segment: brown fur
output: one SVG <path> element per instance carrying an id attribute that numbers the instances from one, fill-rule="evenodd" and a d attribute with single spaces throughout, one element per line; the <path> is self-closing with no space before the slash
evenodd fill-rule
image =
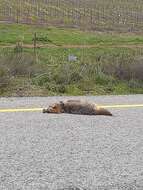
<path id="1" fill-rule="evenodd" d="M 78 100 L 69 100 L 65 101 L 62 101 L 58 103 L 56 103 L 50 106 L 46 109 L 43 109 L 43 113 L 67 113 L 74 114 L 91 115 L 105 115 L 112 116 L 112 114 L 107 110 L 103 108 L 98 107 L 96 104 L 84 101 Z"/>

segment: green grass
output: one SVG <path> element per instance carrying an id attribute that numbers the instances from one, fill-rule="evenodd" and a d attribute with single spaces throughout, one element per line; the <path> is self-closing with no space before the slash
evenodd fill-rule
<path id="1" fill-rule="evenodd" d="M 36 57 L 37 60 L 35 64 L 35 55 L 32 49 L 23 48 L 23 54 L 19 53 L 13 54 L 13 49 L 9 49 L 3 50 L 1 49 L 0 53 L 1 57 L 1 63 L 3 63 L 8 70 L 17 74 L 10 75 L 10 83 L 0 92 L 1 96 L 9 95 L 19 95 L 19 88 L 22 88 L 21 92 L 23 96 L 32 96 L 36 95 L 40 96 L 51 95 L 84 95 L 89 94 L 93 95 L 116 94 L 126 94 L 143 93 L 143 85 L 142 81 L 138 80 L 132 80 L 132 78 L 127 80 L 121 79 L 120 81 L 116 76 L 109 74 L 103 74 L 102 69 L 105 65 L 109 66 L 109 70 L 115 67 L 117 71 L 120 63 L 126 69 L 127 66 L 137 64 L 134 62 L 138 57 L 142 57 L 143 52 L 131 49 L 113 48 L 98 48 L 78 49 L 70 48 L 72 49 L 56 48 L 46 48 L 38 49 Z M 77 62 L 71 63 L 67 62 L 67 57 L 69 53 L 71 54 L 75 54 L 78 58 Z M 31 75 L 28 73 L 32 71 Z M 5 59 L 2 59 L 4 55 Z M 81 74 L 79 77 L 79 72 Z"/>
<path id="2" fill-rule="evenodd" d="M 32 44 L 33 42 L 32 40 L 36 31 L 37 35 L 38 42 L 36 42 L 40 44 L 46 44 L 67 45 L 100 45 L 104 46 L 113 45 L 132 45 L 143 44 L 143 36 L 141 35 L 135 35 L 129 34 L 131 35 L 115 34 L 117 33 L 112 34 L 87 32 L 84 32 L 80 30 L 74 29 L 57 28 L 51 27 L 46 27 L 34 26 L 18 24 L 0 24 L 0 45 L 9 44 L 14 44 L 18 41 L 21 41 L 26 44 Z"/>
<path id="3" fill-rule="evenodd" d="M 36 96 L 55 95 L 83 95 L 90 94 L 94 95 L 107 94 L 120 94 L 143 93 L 143 87 L 142 66 L 143 48 L 138 49 L 131 45 L 138 45 L 142 44 L 143 38 L 141 35 L 112 34 L 87 32 L 75 29 L 70 29 L 50 27 L 42 27 L 18 24 L 0 24 L 0 46 L 4 46 L 0 48 L 0 68 L 2 72 L 0 72 L 0 94 L 2 96 L 16 96 L 20 93 L 24 96 L 31 96 L 38 95 Z M 33 48 L 22 48 L 22 52 L 18 52 L 18 49 L 8 47 L 4 48 L 5 45 L 16 45 L 16 42 L 20 41 L 26 44 L 33 44 L 32 40 L 34 32 L 37 32 L 38 44 L 46 44 L 50 43 L 59 45 L 59 46 L 50 48 L 51 47 L 37 48 L 35 54 Z M 97 45 L 97 47 L 87 48 L 64 48 L 60 45 L 69 45 Z M 72 63 L 68 62 L 68 54 L 72 54 L 77 56 L 77 61 Z M 130 45 L 126 48 L 120 47 L 120 45 Z"/>

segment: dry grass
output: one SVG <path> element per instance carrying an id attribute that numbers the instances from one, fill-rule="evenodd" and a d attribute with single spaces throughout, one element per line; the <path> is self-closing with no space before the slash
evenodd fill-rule
<path id="1" fill-rule="evenodd" d="M 0 20 L 5 20 L 17 22 L 21 22 L 33 24 L 48 24 L 72 27 L 79 27 L 84 29 L 88 29 L 104 31 L 118 31 L 131 32 L 142 31 L 143 27 L 142 23 L 143 17 L 143 7 L 142 0 L 138 0 L 130 1 L 126 0 L 122 1 L 114 0 L 113 1 L 109 0 L 95 0 L 97 1 L 91 0 L 86 1 L 84 0 L 76 0 L 78 1 L 70 0 L 71 1 L 63 0 L 53 0 L 49 1 L 42 0 L 30 1 L 22 0 L 24 1 L 14 0 L 9 1 L 7 0 L 0 0 L 1 7 L 0 8 Z"/>

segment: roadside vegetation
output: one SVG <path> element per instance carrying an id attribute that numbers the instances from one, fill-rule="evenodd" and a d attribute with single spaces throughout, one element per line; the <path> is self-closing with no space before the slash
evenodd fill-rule
<path id="1" fill-rule="evenodd" d="M 49 27 L 42 27 L 25 25 L 9 24 L 0 24 L 0 96 L 27 96 L 66 95 L 83 95 L 120 94 L 143 93 L 143 77 L 142 73 L 143 69 L 143 51 L 142 47 L 143 37 L 140 35 L 131 34 L 129 35 L 105 33 L 85 32 L 75 29 L 68 29 Z M 74 55 L 77 59 L 74 61 L 68 61 L 68 55 Z M 34 40 L 36 40 L 36 46 L 34 49 Z M 33 38 L 36 31 L 36 39 Z M 39 45 L 45 45 L 40 48 Z M 63 47 L 67 45 L 69 47 Z M 86 47 L 87 44 L 90 47 Z M 136 46 L 140 46 L 137 49 Z"/>
<path id="2" fill-rule="evenodd" d="M 0 96 L 27 96 L 66 95 L 85 95 L 89 94 L 93 95 L 106 94 L 120 94 L 143 93 L 143 77 L 142 73 L 143 69 L 143 51 L 141 47 L 143 39 L 143 36 L 133 35 L 128 35 L 130 36 L 122 35 L 101 33 L 85 32 L 75 29 L 68 29 L 48 27 L 49 28 L 44 27 L 42 28 L 34 26 L 11 24 L 0 24 Z M 77 59 L 74 61 L 68 61 L 68 55 L 74 55 Z M 36 40 L 36 46 L 34 46 L 34 40 Z M 36 32 L 36 39 L 34 39 L 34 35 Z M 43 47 L 39 48 L 41 44 Z"/>

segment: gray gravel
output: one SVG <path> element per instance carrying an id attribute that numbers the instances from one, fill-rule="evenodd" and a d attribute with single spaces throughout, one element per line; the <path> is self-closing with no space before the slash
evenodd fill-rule
<path id="1" fill-rule="evenodd" d="M 58 115 L 54 114 L 43 114 L 39 112 L 0 113 L 0 190 L 56 190 L 60 189 L 73 190 L 80 190 L 84 189 L 91 190 L 143 190 L 143 108 L 112 108 L 111 111 L 115 116 L 114 117 L 102 116 L 87 116 L 63 114 Z M 64 97 L 35 97 L 31 98 L 0 98 L 0 108 L 39 107 L 45 107 L 52 102 L 64 99 Z M 84 99 L 92 100 L 99 104 L 109 105 L 110 104 L 143 104 L 143 95 L 135 95 L 133 96 L 108 96 L 86 97 L 81 97 Z"/>

